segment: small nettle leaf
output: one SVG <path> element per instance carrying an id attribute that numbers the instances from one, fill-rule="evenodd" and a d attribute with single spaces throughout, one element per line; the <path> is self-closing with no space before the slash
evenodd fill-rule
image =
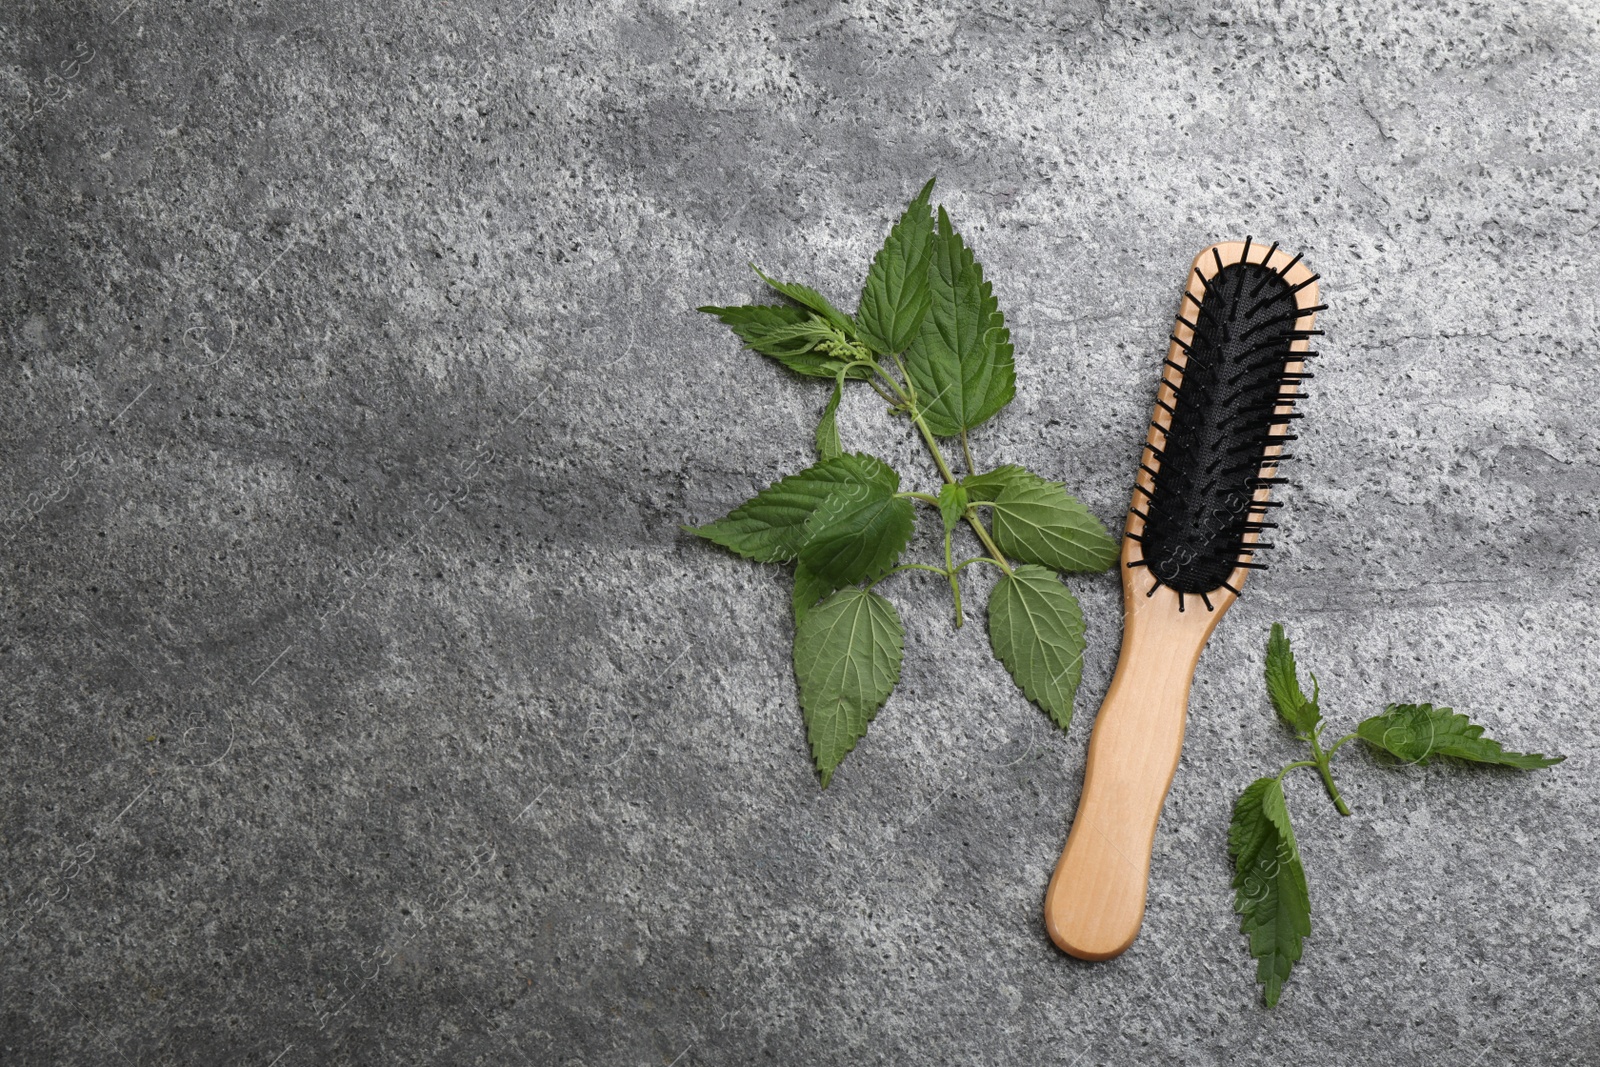
<path id="1" fill-rule="evenodd" d="M 839 328 L 804 308 L 781 305 L 749 305 L 733 307 L 704 306 L 697 310 L 715 316 L 730 327 L 748 348 L 774 359 L 795 372 L 810 377 L 833 378 L 852 361 L 843 355 L 848 339 Z M 870 373 L 866 367 L 856 367 L 845 373 L 848 378 L 863 379 Z"/>
<path id="2" fill-rule="evenodd" d="M 1266 1005 L 1275 1006 L 1295 963 L 1301 959 L 1303 939 L 1311 933 L 1309 891 L 1279 779 L 1262 777 L 1247 787 L 1235 804 L 1229 834 L 1229 851 L 1235 866 L 1233 885 L 1236 891 L 1235 907 L 1242 920 L 1240 931 L 1249 937 L 1251 955 L 1258 960 L 1257 981 L 1262 985 Z"/>
<path id="3" fill-rule="evenodd" d="M 892 494 L 899 486 L 899 475 L 880 460 L 863 453 L 850 453 L 822 462 L 773 484 L 720 520 L 689 530 L 750 559 L 765 562 L 780 562 L 795 559 L 806 539 L 806 525 L 814 513 L 832 494 L 847 486 L 878 486 Z"/>
<path id="4" fill-rule="evenodd" d="M 1000 550 L 1013 557 L 1064 572 L 1094 573 L 1104 571 L 1116 561 L 1119 549 L 1098 519 L 1059 483 L 1051 482 L 1027 472 L 1012 475 L 991 502 L 994 539 Z"/>
<path id="5" fill-rule="evenodd" d="M 1266 684 L 1271 701 L 1278 713 L 1298 734 L 1310 738 L 1321 720 L 1317 697 L 1307 698 L 1299 686 L 1295 657 L 1282 624 L 1274 623 L 1269 634 L 1265 670 Z"/>
<path id="6" fill-rule="evenodd" d="M 761 351 L 773 334 L 801 324 L 814 317 L 807 309 L 789 305 L 708 306 L 699 306 L 698 311 L 715 316 L 748 346 Z"/>
<path id="7" fill-rule="evenodd" d="M 799 560 L 816 575 L 833 583 L 836 588 L 878 575 L 894 564 L 910 539 L 916 521 L 911 501 L 893 495 L 894 490 L 876 484 L 844 486 L 818 507 L 806 524 L 806 538 L 799 552 Z"/>
<path id="8" fill-rule="evenodd" d="M 820 293 L 811 287 L 798 283 L 781 282 L 772 278 L 752 264 L 752 268 L 762 281 L 779 293 L 818 314 L 848 338 L 856 338 L 856 326 L 853 319 L 835 307 Z"/>
<path id="9" fill-rule="evenodd" d="M 794 618 L 797 624 L 814 605 L 837 588 L 834 584 L 811 571 L 802 563 L 797 562 L 795 566 L 794 579 L 791 597 L 791 606 Z"/>
<path id="10" fill-rule="evenodd" d="M 1005 465 L 986 472 L 970 475 L 962 479 L 960 484 L 967 490 L 970 500 L 974 502 L 994 501 L 1004 489 L 1015 484 L 1024 484 L 1037 478 L 1023 467 L 1015 465 Z"/>
<path id="11" fill-rule="evenodd" d="M 929 275 L 931 305 L 906 356 L 906 370 L 916 390 L 925 421 L 933 433 L 948 437 L 978 426 L 1005 407 L 1015 395 L 1013 347 L 990 283 L 983 278 L 983 271 L 941 207 L 938 214 L 938 229 L 932 240 L 932 269 Z"/>
<path id="12" fill-rule="evenodd" d="M 892 355 L 904 352 L 916 336 L 929 309 L 930 301 L 929 273 L 932 251 L 933 223 L 929 201 L 934 182 L 930 179 L 894 225 L 872 264 L 862 290 L 857 316 L 862 340 L 881 354 Z"/>
<path id="13" fill-rule="evenodd" d="M 1472 723 L 1467 716 L 1453 712 L 1450 708 L 1426 704 L 1390 704 L 1382 714 L 1368 718 L 1358 725 L 1357 734 L 1365 742 L 1410 763 L 1425 764 L 1434 756 L 1446 756 L 1473 762 L 1525 769 L 1544 768 L 1563 761 L 1565 757 L 1507 751 L 1496 741 L 1483 737 L 1484 727 Z"/>
<path id="14" fill-rule="evenodd" d="M 962 485 L 946 483 L 941 486 L 938 498 L 941 517 L 946 535 L 952 532 L 969 505 L 968 492 Z"/>
<path id="15" fill-rule="evenodd" d="M 836 381 L 834 389 L 815 430 L 815 444 L 820 459 L 824 460 L 833 459 L 843 455 L 843 449 L 837 425 L 837 412 L 842 396 L 842 383 Z"/>
<path id="16" fill-rule="evenodd" d="M 1026 696 L 1049 714 L 1062 730 L 1070 727 L 1075 692 L 1081 679 L 1085 626 L 1079 603 L 1054 572 L 1038 565 L 1022 564 L 1000 579 L 989 599 L 988 616 L 991 647 Z"/>
<path id="17" fill-rule="evenodd" d="M 770 356 L 783 357 L 804 353 L 814 346 L 815 338 L 804 336 L 806 323 L 820 322 L 816 315 L 803 307 L 785 305 L 700 306 L 697 310 L 713 316 L 726 325 L 747 347 Z"/>
<path id="18" fill-rule="evenodd" d="M 794 648 L 794 663 L 810 747 L 825 789 L 838 765 L 855 746 L 898 681 L 903 653 L 903 628 L 893 604 L 874 592 L 847 588 L 810 609 L 798 620 Z"/>

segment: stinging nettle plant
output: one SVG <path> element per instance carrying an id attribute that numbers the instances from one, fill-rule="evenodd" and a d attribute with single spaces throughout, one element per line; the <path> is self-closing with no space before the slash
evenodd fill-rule
<path id="1" fill-rule="evenodd" d="M 1115 562 L 1119 549 L 1100 522 L 1059 484 L 1012 464 L 978 472 L 968 434 L 1005 408 L 1015 394 L 1014 348 L 990 283 L 943 208 L 931 209 L 931 179 L 896 222 L 868 270 L 855 315 L 844 314 L 814 289 L 756 272 L 787 303 L 699 308 L 729 326 L 745 346 L 804 376 L 834 381 L 814 435 L 819 462 L 775 483 L 719 520 L 688 530 L 754 561 L 793 564 L 794 665 L 810 748 L 824 788 L 887 699 L 899 678 L 904 634 L 897 610 L 875 587 L 892 574 L 915 570 L 941 575 L 950 585 L 957 628 L 963 621 L 961 577 L 967 567 L 984 563 L 1001 571 L 987 608 L 991 647 L 1025 694 L 1065 730 L 1070 725 L 1084 647 L 1084 616 L 1059 574 L 1103 572 Z M 899 473 L 871 454 L 844 451 L 837 426 L 836 413 L 848 382 L 871 389 L 917 431 L 941 480 L 935 493 L 906 489 Z M 918 504 L 943 525 L 943 564 L 899 561 L 913 533 Z M 957 562 L 951 540 L 962 522 L 973 532 L 984 553 Z M 964 474 L 958 478 L 940 441 L 959 442 Z"/>
<path id="2" fill-rule="evenodd" d="M 1309 758 L 1288 763 L 1276 775 L 1255 780 L 1241 794 L 1234 806 L 1228 841 L 1234 872 L 1235 906 L 1252 955 L 1258 960 L 1257 978 L 1267 1007 L 1275 1006 L 1294 966 L 1301 958 L 1303 939 L 1311 934 L 1311 908 L 1309 891 L 1282 784 L 1287 773 L 1298 768 L 1316 769 L 1339 815 L 1348 816 L 1352 813 L 1331 774 L 1331 759 L 1346 743 L 1358 739 L 1392 766 L 1422 765 L 1439 756 L 1468 763 L 1531 770 L 1554 766 L 1566 757 L 1507 751 L 1464 715 L 1432 704 L 1389 704 L 1383 713 L 1361 721 L 1355 730 L 1324 748 L 1321 739 L 1327 724 L 1320 710 L 1320 687 L 1312 673 L 1313 693 L 1307 698 L 1300 685 L 1296 660 L 1282 625 L 1274 623 L 1269 634 L 1265 670 L 1267 693 L 1280 718 L 1310 750 Z"/>

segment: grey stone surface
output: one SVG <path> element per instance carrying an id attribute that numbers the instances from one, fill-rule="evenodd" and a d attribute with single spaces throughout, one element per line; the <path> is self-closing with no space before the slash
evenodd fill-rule
<path id="1" fill-rule="evenodd" d="M 0 1058 L 8 1064 L 1230 1064 L 1599 1064 L 1596 689 L 1600 20 L 1592 4 L 862 4 L 457 2 L 368 4 L 11 0 L 0 12 L 3 632 Z M 906 680 L 825 794 L 809 769 L 788 657 L 786 578 L 680 534 L 804 463 L 823 391 L 737 349 L 692 306 L 756 297 L 749 259 L 849 301 L 892 213 L 930 173 L 992 275 L 1018 344 L 1018 400 L 973 442 L 987 460 L 1025 462 L 1064 480 L 1117 530 L 1183 269 L 1199 247 L 1248 232 L 1302 249 L 1325 278 L 1327 337 L 1275 568 L 1253 583 L 1200 662 L 1185 757 L 1156 842 L 1152 903 L 1142 938 L 1117 962 L 1085 965 L 1053 950 L 1039 920 L 1042 895 L 1079 790 L 1090 723 L 1114 661 L 1121 608 L 1113 576 L 1077 580 L 1091 636 L 1079 722 L 1063 736 L 1014 691 L 976 625 L 955 631 L 938 582 L 901 578 L 887 587 L 908 621 Z M 1258 675 L 1267 625 L 1286 619 L 1342 724 L 1396 699 L 1431 698 L 1469 712 L 1513 746 L 1571 754 L 1541 774 L 1380 767 L 1359 752 L 1341 758 L 1354 816 L 1337 817 L 1310 776 L 1289 780 L 1316 907 L 1316 932 L 1278 1010 L 1261 1009 L 1231 907 L 1224 830 L 1236 791 L 1296 755 L 1265 706 Z M 846 438 L 934 484 L 914 444 L 854 395 L 841 417 Z"/>

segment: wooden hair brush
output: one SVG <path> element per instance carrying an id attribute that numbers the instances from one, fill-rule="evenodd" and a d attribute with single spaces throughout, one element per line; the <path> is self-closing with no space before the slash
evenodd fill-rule
<path id="1" fill-rule="evenodd" d="M 1266 566 L 1254 557 L 1270 545 L 1260 539 L 1278 502 L 1269 500 L 1295 419 L 1309 340 L 1317 305 L 1316 277 L 1300 258 L 1247 240 L 1208 247 L 1195 259 L 1182 297 L 1130 506 L 1122 552 L 1125 625 L 1117 669 L 1093 727 L 1079 807 L 1046 896 L 1045 917 L 1051 939 L 1065 952 L 1085 960 L 1105 960 L 1119 955 L 1133 942 L 1142 924 L 1155 829 L 1180 756 L 1191 682 L 1201 651 L 1250 571 Z"/>

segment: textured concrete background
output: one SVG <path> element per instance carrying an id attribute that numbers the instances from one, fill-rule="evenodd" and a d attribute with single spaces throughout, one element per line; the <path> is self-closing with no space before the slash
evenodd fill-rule
<path id="1" fill-rule="evenodd" d="M 1596 744 L 1600 214 L 1600 15 L 1592 5 L 1460 3 L 935 5 L 466 2 L 10 2 L 0 14 L 0 268 L 3 272 L 3 832 L 0 1057 L 7 1064 L 817 1064 L 1599 1064 Z M 1332 306 L 1281 550 L 1213 640 L 1198 670 L 1187 750 L 1158 837 L 1144 936 L 1121 960 L 1092 966 L 1060 956 L 1041 930 L 1041 896 L 1078 795 L 1089 725 L 1114 660 L 1121 607 L 1113 575 L 1077 581 L 1091 636 L 1079 723 L 1059 735 L 992 662 L 980 625 L 954 631 L 939 582 L 907 576 L 885 586 L 909 623 L 904 683 L 825 795 L 809 767 L 788 657 L 787 577 L 680 534 L 804 463 L 825 389 L 743 352 L 693 305 L 756 298 L 749 259 L 851 302 L 870 254 L 903 201 L 930 173 L 992 275 L 1018 342 L 1018 400 L 973 442 L 984 460 L 1024 462 L 1065 481 L 1117 531 L 1183 270 L 1196 249 L 1248 233 L 1305 250 Z M 1572 756 L 1540 774 L 1381 767 L 1362 752 L 1340 757 L 1354 817 L 1338 819 L 1311 775 L 1289 780 L 1316 909 L 1314 936 L 1278 1010 L 1262 1010 L 1231 905 L 1224 834 L 1233 795 L 1296 754 L 1261 694 L 1260 655 L 1271 620 L 1286 620 L 1340 725 L 1402 698 L 1454 703 L 1512 745 Z M 841 417 L 845 439 L 934 484 L 921 453 L 855 395 Z"/>

